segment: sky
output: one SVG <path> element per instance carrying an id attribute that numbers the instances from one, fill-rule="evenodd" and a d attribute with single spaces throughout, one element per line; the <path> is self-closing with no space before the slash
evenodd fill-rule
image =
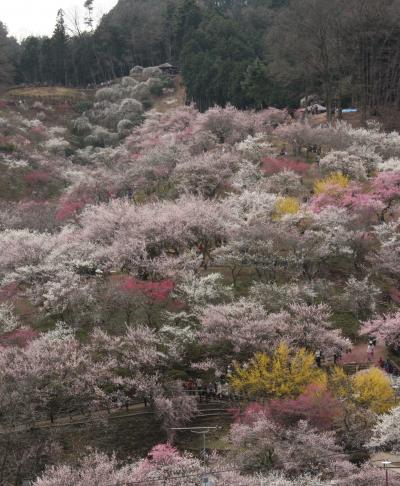
<path id="1" fill-rule="evenodd" d="M 65 11 L 67 24 L 74 18 L 74 13 L 78 12 L 82 22 L 83 21 L 84 13 L 83 5 L 85 0 L 0 0 L 0 21 L 6 25 L 10 34 L 14 36 L 19 40 L 30 35 L 51 35 L 54 29 L 55 21 L 58 10 L 61 8 Z M 118 0 L 94 0 L 94 16 L 96 20 L 100 19 L 103 14 L 108 12 L 111 8 L 115 6 Z"/>

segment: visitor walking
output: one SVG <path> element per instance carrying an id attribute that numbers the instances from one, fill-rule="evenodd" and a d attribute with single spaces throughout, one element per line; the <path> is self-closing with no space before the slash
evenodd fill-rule
<path id="1" fill-rule="evenodd" d="M 216 395 L 219 400 L 223 399 L 222 398 L 222 386 L 220 381 L 218 381 L 216 385 Z"/>
<path id="2" fill-rule="evenodd" d="M 214 384 L 210 382 L 211 383 L 208 383 L 206 390 L 206 397 L 207 401 L 208 401 L 215 396 L 215 389 Z"/>
<path id="3" fill-rule="evenodd" d="M 368 342 L 367 351 L 367 357 L 368 361 L 372 361 L 373 360 L 374 352 L 374 346 L 372 341 L 371 340 Z"/>

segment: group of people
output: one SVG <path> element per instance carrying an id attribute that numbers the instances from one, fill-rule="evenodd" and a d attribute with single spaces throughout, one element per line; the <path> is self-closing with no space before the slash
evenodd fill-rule
<path id="1" fill-rule="evenodd" d="M 184 389 L 189 393 L 195 395 L 199 397 L 199 401 L 209 401 L 213 399 L 222 400 L 233 400 L 238 398 L 238 397 L 231 388 L 227 381 L 221 377 L 221 378 L 214 381 L 205 382 L 202 378 L 193 379 L 193 378 L 190 379 L 183 384 Z"/>
<path id="2" fill-rule="evenodd" d="M 317 350 L 315 353 L 315 361 L 318 367 L 321 368 L 322 366 L 322 362 L 324 358 L 323 354 L 321 350 Z M 341 357 L 341 351 L 343 350 L 335 350 L 332 357 L 333 361 L 333 364 L 336 365 L 338 361 Z"/>
<path id="3" fill-rule="evenodd" d="M 381 369 L 385 370 L 387 374 L 394 374 L 396 370 L 394 368 L 392 364 L 389 360 L 385 360 L 381 357 L 380 357 L 378 362 Z"/>

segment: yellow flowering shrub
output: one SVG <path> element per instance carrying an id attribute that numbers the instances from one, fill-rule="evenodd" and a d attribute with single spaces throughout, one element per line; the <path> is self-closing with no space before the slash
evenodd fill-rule
<path id="1" fill-rule="evenodd" d="M 377 368 L 372 368 L 368 370 L 362 371 L 352 376 L 347 375 L 343 369 L 336 367 L 329 377 L 329 385 L 335 396 L 341 400 L 345 400 L 347 404 L 353 404 L 354 406 L 361 407 L 368 409 L 375 413 L 384 413 L 394 406 L 394 393 L 387 375 L 381 370 Z"/>
<path id="2" fill-rule="evenodd" d="M 281 343 L 272 356 L 262 353 L 257 353 L 253 358 L 247 367 L 236 366 L 230 380 L 232 387 L 239 391 L 244 391 L 254 396 L 269 397 L 292 397 L 297 396 L 302 393 L 309 384 L 314 383 L 325 385 L 327 380 L 325 372 L 315 366 L 315 359 L 314 355 L 303 348 L 296 352 L 291 354 L 289 348 L 285 343 Z"/>
<path id="3" fill-rule="evenodd" d="M 274 219 L 281 219 L 285 215 L 293 214 L 297 214 L 300 209 L 300 205 L 299 201 L 295 198 L 291 197 L 281 197 L 276 201 L 275 208 L 275 212 Z"/>
<path id="4" fill-rule="evenodd" d="M 353 384 L 356 401 L 361 405 L 376 413 L 384 413 L 391 409 L 394 405 L 395 396 L 388 376 L 381 370 L 377 368 L 371 368 L 370 370 L 364 371 L 357 374 L 353 377 Z"/>
<path id="5" fill-rule="evenodd" d="M 314 193 L 319 194 L 327 192 L 337 188 L 345 188 L 350 184 L 350 179 L 345 175 L 340 172 L 336 172 L 331 174 L 324 179 L 318 180 L 314 183 Z"/>
<path id="6" fill-rule="evenodd" d="M 329 377 L 329 386 L 332 390 L 337 398 L 342 399 L 348 399 L 352 396 L 353 392 L 353 386 L 351 378 L 344 370 L 342 367 L 335 367 L 331 373 Z"/>

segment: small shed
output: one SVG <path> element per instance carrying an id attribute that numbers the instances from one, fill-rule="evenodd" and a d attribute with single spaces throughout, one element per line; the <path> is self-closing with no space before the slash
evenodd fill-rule
<path id="1" fill-rule="evenodd" d="M 165 63 L 158 66 L 158 68 L 166 75 L 177 75 L 179 71 L 177 66 L 175 66 L 169 63 Z"/>

